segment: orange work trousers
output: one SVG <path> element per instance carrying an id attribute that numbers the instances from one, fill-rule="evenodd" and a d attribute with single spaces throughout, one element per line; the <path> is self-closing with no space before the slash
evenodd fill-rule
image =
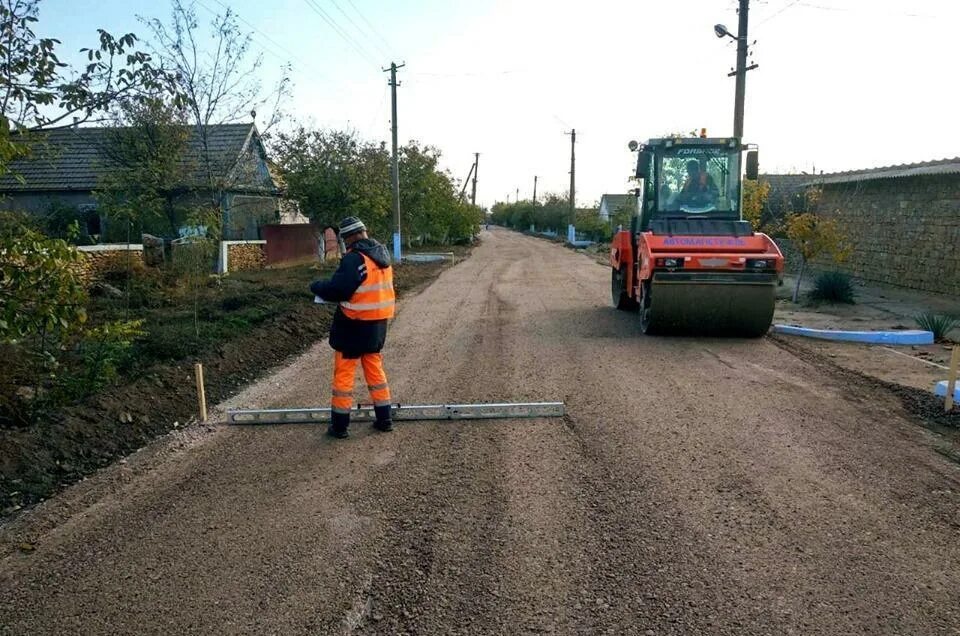
<path id="1" fill-rule="evenodd" d="M 382 407 L 391 405 L 391 397 L 387 379 L 383 366 L 382 354 L 378 353 L 364 354 L 359 358 L 345 358 L 341 352 L 336 351 L 331 405 L 333 414 L 349 415 L 353 405 L 353 393 L 357 363 L 361 362 L 370 395 L 375 407 Z"/>

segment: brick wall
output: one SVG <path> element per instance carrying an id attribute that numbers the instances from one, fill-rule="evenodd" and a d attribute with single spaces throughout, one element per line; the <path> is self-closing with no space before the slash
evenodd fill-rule
<path id="1" fill-rule="evenodd" d="M 848 260 L 837 268 L 862 279 L 945 294 L 960 295 L 960 175 L 930 175 L 922 176 L 824 185 L 820 212 L 838 218 L 854 248 Z M 819 265 L 825 266 L 833 264 L 823 260 Z"/>

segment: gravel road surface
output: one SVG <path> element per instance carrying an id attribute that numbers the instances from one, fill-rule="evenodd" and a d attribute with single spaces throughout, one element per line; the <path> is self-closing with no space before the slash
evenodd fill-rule
<path id="1" fill-rule="evenodd" d="M 164 439 L 0 528 L 0 633 L 6 634 L 900 634 L 960 634 L 960 467 L 933 451 L 929 433 L 909 420 L 897 400 L 877 389 L 838 385 L 827 370 L 803 361 L 771 341 L 643 337 L 636 316 L 609 308 L 608 269 L 555 244 L 495 229 L 469 258 L 402 303 L 385 355 L 395 398 L 407 403 L 564 400 L 569 414 L 564 419 L 401 424 L 389 435 L 356 424 L 349 440 L 328 440 L 319 427 L 197 427 Z M 224 406 L 321 406 L 327 401 L 332 354 L 324 342 Z"/>

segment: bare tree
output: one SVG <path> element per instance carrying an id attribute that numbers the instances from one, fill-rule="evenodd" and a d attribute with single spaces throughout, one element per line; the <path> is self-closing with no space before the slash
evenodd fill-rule
<path id="1" fill-rule="evenodd" d="M 210 25 L 210 38 L 203 38 L 193 1 L 172 0 L 172 14 L 169 24 L 157 19 L 141 19 L 154 34 L 153 50 L 165 68 L 177 78 L 178 89 L 184 94 L 191 126 L 195 129 L 201 152 L 201 167 L 210 190 L 212 207 L 219 211 L 223 193 L 235 166 L 217 166 L 211 148 L 211 130 L 213 126 L 241 121 L 258 112 L 270 110 L 261 133 L 270 129 L 281 117 L 280 105 L 290 89 L 289 68 L 284 66 L 280 79 L 272 89 L 265 90 L 258 76 L 263 66 L 263 56 L 252 51 L 252 36 L 240 29 L 236 14 L 229 8 L 214 18 Z"/>

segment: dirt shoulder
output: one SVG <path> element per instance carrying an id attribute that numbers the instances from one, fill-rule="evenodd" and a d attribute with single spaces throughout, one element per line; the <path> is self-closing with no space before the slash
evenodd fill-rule
<path id="1" fill-rule="evenodd" d="M 36 503 L 148 443 L 153 438 L 196 421 L 197 403 L 193 363 L 203 363 L 208 404 L 216 404 L 278 367 L 326 336 L 332 319 L 332 308 L 314 306 L 307 287 L 310 281 L 330 274 L 331 268 L 301 267 L 240 273 L 224 280 L 225 291 L 209 295 L 203 309 L 207 315 L 216 314 L 217 339 L 189 355 L 138 367 L 134 376 L 75 404 L 46 415 L 36 424 L 27 428 L 0 430 L 0 519 Z M 449 266 L 449 262 L 404 264 L 396 266 L 396 285 L 400 295 L 421 289 Z M 150 347 L 161 346 L 165 328 L 173 334 L 172 326 L 160 314 L 154 321 L 161 336 Z M 468 256 L 468 250 L 457 248 L 458 259 Z M 171 347 L 183 347 L 171 334 Z"/>

